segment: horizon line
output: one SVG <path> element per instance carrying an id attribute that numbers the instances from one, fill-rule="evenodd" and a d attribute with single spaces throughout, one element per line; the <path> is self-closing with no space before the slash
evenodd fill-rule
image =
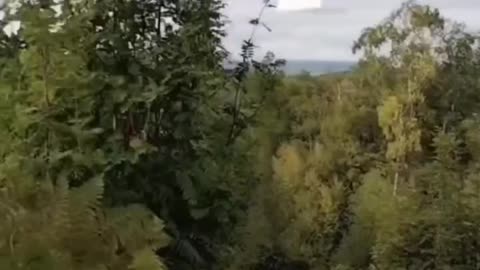
<path id="1" fill-rule="evenodd" d="M 311 62 L 342 62 L 355 63 L 359 61 L 359 59 L 353 59 L 349 60 L 343 59 L 309 59 L 291 58 L 284 58 L 280 57 L 277 59 L 282 59 L 288 62 L 296 61 Z M 239 59 L 238 60 L 234 59 L 233 59 L 231 60 L 226 60 L 226 62 L 233 62 L 235 63 L 243 61 Z M 258 60 L 256 61 L 262 61 L 260 60 L 262 59 Z"/>

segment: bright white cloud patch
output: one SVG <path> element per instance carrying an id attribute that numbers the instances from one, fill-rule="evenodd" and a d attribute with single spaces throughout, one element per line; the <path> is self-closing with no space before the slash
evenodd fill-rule
<path id="1" fill-rule="evenodd" d="M 298 10 L 312 9 L 321 8 L 322 6 L 322 0 L 279 0 L 278 7 L 279 10 L 291 11 Z"/>

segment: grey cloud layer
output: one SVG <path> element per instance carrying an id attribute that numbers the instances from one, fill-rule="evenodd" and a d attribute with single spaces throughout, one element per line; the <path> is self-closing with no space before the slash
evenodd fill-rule
<path id="1" fill-rule="evenodd" d="M 256 42 L 260 47 L 257 54 L 261 55 L 269 50 L 273 51 L 280 57 L 291 59 L 353 60 L 357 58 L 351 52 L 351 45 L 364 28 L 375 24 L 390 14 L 393 9 L 399 7 L 402 2 L 401 0 L 324 0 L 325 11 L 315 12 L 296 12 L 288 13 L 270 9 L 264 15 L 264 21 L 274 30 L 270 32 L 261 28 L 256 35 Z M 228 36 L 225 40 L 225 45 L 234 55 L 238 53 L 242 40 L 249 36 L 251 28 L 247 21 L 254 17 L 258 12 L 262 4 L 262 0 L 227 0 L 228 6 L 225 11 L 231 22 L 227 28 Z M 465 22 L 472 29 L 480 28 L 480 0 L 425 0 L 420 2 L 439 7 L 444 15 L 458 21 Z M 339 8 L 343 12 L 338 12 Z"/>

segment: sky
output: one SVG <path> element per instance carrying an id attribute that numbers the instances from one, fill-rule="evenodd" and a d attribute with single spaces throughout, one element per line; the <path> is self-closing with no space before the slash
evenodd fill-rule
<path id="1" fill-rule="evenodd" d="M 286 1 L 280 0 L 282 1 L 278 1 L 277 5 L 276 5 L 279 10 L 300 10 L 308 8 L 319 8 L 323 5 L 322 0 L 304 0 Z"/>
<path id="2" fill-rule="evenodd" d="M 354 61 L 360 56 L 352 54 L 351 49 L 353 42 L 365 27 L 373 26 L 389 15 L 395 9 L 401 6 L 402 0 L 323 0 L 323 8 L 309 11 L 289 11 L 274 9 L 268 9 L 263 16 L 263 20 L 273 32 L 270 32 L 263 28 L 257 30 L 254 41 L 258 47 L 256 55 L 263 55 L 268 51 L 273 51 L 277 57 L 292 60 Z M 227 26 L 227 36 L 224 41 L 225 46 L 232 54 L 235 59 L 238 54 L 243 40 L 248 38 L 252 30 L 252 26 L 247 22 L 258 14 L 263 4 L 263 0 L 226 0 L 227 6 L 224 12 L 230 22 Z M 446 17 L 466 24 L 469 30 L 475 31 L 480 29 L 480 0 L 420 0 L 419 3 L 427 4 L 439 8 L 441 13 Z M 296 2 L 297 0 L 281 0 Z M 273 0 L 273 4 L 277 4 L 275 0 Z"/>

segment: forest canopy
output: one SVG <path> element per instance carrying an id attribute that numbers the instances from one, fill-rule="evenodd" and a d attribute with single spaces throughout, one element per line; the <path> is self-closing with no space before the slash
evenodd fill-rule
<path id="1" fill-rule="evenodd" d="M 377 25 L 365 29 L 352 48 L 362 58 L 349 74 L 287 76 L 280 71 L 284 62 L 271 53 L 256 62 L 254 36 L 242 43 L 242 60 L 232 72 L 226 72 L 222 63 L 230 56 L 221 45 L 224 33 L 223 1 L 125 0 L 19 0 L 4 4 L 2 28 L 15 21 L 20 22 L 18 31 L 0 34 L 0 270 L 113 270 L 208 269 L 303 270 L 478 269 L 480 264 L 480 38 L 462 25 L 442 16 L 436 8 L 408 1 Z M 250 21 L 252 28 L 265 26 L 261 16 Z M 274 8 L 270 1 L 264 1 L 264 8 Z"/>

